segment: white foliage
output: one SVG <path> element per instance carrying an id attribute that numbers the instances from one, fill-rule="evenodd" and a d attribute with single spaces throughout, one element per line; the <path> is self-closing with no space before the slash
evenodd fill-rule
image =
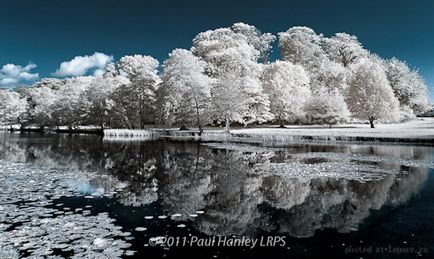
<path id="1" fill-rule="evenodd" d="M 204 74 L 206 63 L 195 56 L 189 50 L 181 49 L 174 49 L 169 55 L 163 66 L 164 70 L 162 77 L 164 91 L 161 105 L 163 110 L 165 120 L 170 120 L 169 117 L 173 117 L 173 120 L 181 124 L 181 126 L 194 125 L 201 127 L 208 119 L 210 98 L 211 98 L 211 80 L 208 76 Z"/>
<path id="2" fill-rule="evenodd" d="M 321 62 L 309 72 L 310 77 L 311 81 L 310 84 L 313 91 L 319 90 L 325 88 L 331 91 L 337 90 L 342 93 L 347 87 L 347 79 L 352 73 L 342 65 L 336 62 L 330 60 L 325 57 Z"/>
<path id="3" fill-rule="evenodd" d="M 156 107 L 156 93 L 160 80 L 158 73 L 159 61 L 150 56 L 135 55 L 131 56 L 124 56 L 116 63 L 121 75 L 126 76 L 130 82 L 129 84 L 125 84 L 117 88 L 112 95 L 113 103 L 113 110 L 118 117 L 123 121 L 122 125 L 131 128 L 138 127 L 143 128 L 146 123 L 150 123 L 154 121 L 154 115 Z"/>
<path id="4" fill-rule="evenodd" d="M 252 39 L 252 35 L 258 37 L 258 33 L 254 34 L 250 33 L 255 29 L 244 24 L 234 24 L 235 31 L 229 28 L 221 28 L 200 33 L 194 38 L 192 52 L 208 63 L 207 72 L 211 77 L 215 79 L 214 86 L 212 90 L 212 104 L 215 119 L 226 123 L 227 128 L 232 120 L 245 124 L 256 122 L 264 122 L 268 120 L 272 117 L 269 111 L 269 103 L 268 98 L 263 92 L 262 86 L 259 77 L 261 72 L 261 68 L 257 62 L 261 54 L 259 48 Z"/>
<path id="5" fill-rule="evenodd" d="M 369 52 L 363 48 L 362 44 L 358 40 L 356 36 L 345 33 L 336 33 L 333 37 L 325 39 L 325 48 L 328 55 L 330 59 L 341 64 L 345 67 L 347 67 L 351 64 L 354 63 L 361 58 L 368 56 Z"/>
<path id="6" fill-rule="evenodd" d="M 414 114 L 421 114 L 432 108 L 432 105 L 429 99 L 428 94 L 427 86 L 423 79 L 419 74 L 418 71 L 410 69 L 406 63 L 394 58 L 393 58 L 385 63 L 386 74 L 393 90 L 400 103 L 402 113 L 408 113 L 408 107 L 412 110 Z"/>
<path id="7" fill-rule="evenodd" d="M 51 88 L 47 86 L 42 86 L 40 87 L 33 87 L 29 90 L 28 94 L 33 104 L 33 108 L 30 111 L 30 116 L 35 120 L 43 125 L 51 118 L 51 112 L 52 112 L 51 108 L 54 104 L 56 100 L 56 91 Z"/>
<path id="8" fill-rule="evenodd" d="M 372 123 L 375 120 L 382 119 L 388 121 L 392 121 L 394 120 L 393 116 L 398 113 L 398 101 L 394 95 L 391 87 L 384 71 L 383 67 L 372 59 L 361 59 L 359 62 L 352 66 L 353 74 L 350 80 L 347 99 L 348 106 L 354 117 L 364 120 L 368 120 Z"/>
<path id="9" fill-rule="evenodd" d="M 308 68 L 314 66 L 324 59 L 325 53 L 321 46 L 323 38 L 323 35 L 316 34 L 314 30 L 308 27 L 292 27 L 286 31 L 278 33 L 279 39 L 279 46 L 281 49 L 282 59 L 293 62 L 293 63 L 302 65 Z"/>
<path id="10" fill-rule="evenodd" d="M 18 93 L 8 90 L 4 90 L 0 89 L 0 123 L 4 124 L 11 123 L 16 123 L 19 116 L 26 111 L 27 107 L 27 103 L 25 99 L 22 99 Z"/>
<path id="11" fill-rule="evenodd" d="M 92 81 L 87 89 L 82 93 L 80 98 L 82 103 L 83 112 L 82 116 L 86 118 L 86 124 L 95 124 L 99 125 L 103 127 L 109 122 L 109 116 L 112 116 L 111 111 L 113 107 L 114 103 L 112 95 L 116 89 L 122 85 L 130 84 L 130 81 L 126 77 L 118 73 L 117 74 L 110 70 L 114 65 L 110 65 L 106 71 L 102 76 L 98 76 Z"/>
<path id="12" fill-rule="evenodd" d="M 125 56 L 120 59 L 118 63 L 121 70 L 125 72 L 132 82 L 137 81 L 144 81 L 153 85 L 159 82 L 159 78 L 157 74 L 158 72 L 159 61 L 150 56 L 136 55 L 131 56 Z"/>
<path id="13" fill-rule="evenodd" d="M 159 77 L 159 61 L 149 56 L 139 55 L 128 55 L 113 63 L 113 57 L 98 52 L 88 56 L 79 56 L 61 64 L 55 75 L 60 76 L 72 75 L 76 77 L 63 79 L 45 78 L 36 83 L 31 88 L 19 87 L 16 92 L 1 90 L 0 119 L 3 123 L 18 123 L 24 126 L 62 126 L 73 127 L 78 125 L 144 129 L 146 124 L 163 122 L 167 125 L 196 126 L 202 127 L 213 122 L 226 124 L 227 131 L 233 121 L 244 125 L 265 123 L 275 120 L 281 122 L 307 121 L 325 123 L 331 125 L 347 119 L 349 108 L 354 118 L 371 121 L 378 120 L 385 122 L 409 120 L 428 111 L 433 108 L 426 83 L 417 70 L 394 58 L 386 61 L 364 49 L 356 36 L 345 33 L 337 33 L 331 37 L 325 37 L 308 27 L 296 26 L 278 34 L 282 60 L 270 64 L 267 60 L 276 37 L 270 33 L 263 33 L 254 26 L 240 22 L 228 27 L 200 32 L 193 40 L 193 45 L 190 50 L 174 49 L 164 64 L 162 78 Z M 37 66 L 32 63 L 24 67 L 6 63 L 0 70 L 0 84 L 7 85 L 15 84 L 22 80 L 35 80 L 39 74 L 29 72 Z M 82 77 L 89 72 L 93 72 L 92 76 Z"/>
<path id="14" fill-rule="evenodd" d="M 350 113 L 348 109 L 343 95 L 337 90 L 333 90 L 329 91 L 326 89 L 319 89 L 310 97 L 306 104 L 305 109 L 306 117 L 310 119 L 312 122 L 317 123 L 326 124 L 330 126 L 336 124 L 340 122 L 344 122 L 350 115 Z"/>
<path id="15" fill-rule="evenodd" d="M 262 33 L 254 26 L 250 25 L 240 22 L 233 24 L 231 28 L 234 32 L 244 35 L 249 43 L 251 45 L 257 50 L 259 51 L 259 58 L 263 63 L 267 63 L 268 56 L 272 50 L 272 43 L 276 40 L 276 36 L 270 33 Z"/>
<path id="16" fill-rule="evenodd" d="M 79 77 L 69 78 L 65 79 L 64 84 L 59 87 L 56 91 L 56 97 L 51 107 L 52 118 L 54 119 L 56 126 L 64 126 L 62 125 L 72 126 L 81 125 L 81 116 L 85 111 L 81 97 L 82 93 L 86 91 L 94 80 L 94 77 L 90 76 L 86 76 L 84 77 Z"/>
<path id="17" fill-rule="evenodd" d="M 283 125 L 283 121 L 292 121 L 302 114 L 304 105 L 310 96 L 309 83 L 309 79 L 303 67 L 299 65 L 295 65 L 287 61 L 277 61 L 277 62 L 267 65 L 263 74 L 264 88 L 271 102 L 270 108 L 276 119 Z"/>
<path id="18" fill-rule="evenodd" d="M 246 101 L 245 97 L 241 88 L 241 84 L 240 79 L 237 74 L 228 72 L 220 75 L 215 82 L 211 91 L 212 97 L 211 101 L 212 103 L 213 114 L 215 119 L 226 123 L 226 130 L 229 131 L 229 125 L 231 121 L 243 122 L 243 114 L 248 112 L 248 105 Z"/>

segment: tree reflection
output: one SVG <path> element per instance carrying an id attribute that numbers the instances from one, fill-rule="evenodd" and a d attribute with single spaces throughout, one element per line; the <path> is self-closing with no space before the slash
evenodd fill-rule
<path id="1" fill-rule="evenodd" d="M 265 174 L 255 171 L 255 164 L 305 162 L 321 164 L 324 160 L 318 159 L 300 160 L 293 154 L 311 152 L 320 154 L 324 152 L 354 154 L 432 162 L 432 148 L 412 146 L 324 145 L 294 145 L 283 149 L 249 148 L 227 150 L 223 148 L 213 148 L 194 142 L 177 142 L 163 141 L 141 142 L 105 142 L 98 138 L 90 136 L 73 136 L 61 135 L 45 136 L 23 135 L 8 135 L 0 146 L 1 159 L 16 162 L 33 163 L 43 168 L 100 172 L 101 176 L 91 180 L 90 184 L 106 191 L 117 191 L 115 199 L 127 206 L 144 206 L 156 202 L 160 204 L 169 215 L 182 214 L 177 220 L 190 220 L 189 215 L 201 210 L 206 213 L 191 221 L 197 231 L 210 235 L 254 235 L 261 231 L 271 231 L 285 233 L 297 237 L 311 237 L 318 230 L 329 228 L 344 233 L 356 229 L 361 222 L 369 216 L 371 210 L 377 210 L 386 205 L 398 206 L 404 204 L 420 190 L 428 178 L 428 168 L 404 166 L 391 160 L 369 163 L 380 168 L 396 171 L 396 173 L 385 174 L 380 178 L 364 180 L 323 177 L 318 176 L 313 171 L 311 177 L 294 177 L 290 175 L 269 173 Z M 366 160 L 355 163 L 366 164 Z"/>

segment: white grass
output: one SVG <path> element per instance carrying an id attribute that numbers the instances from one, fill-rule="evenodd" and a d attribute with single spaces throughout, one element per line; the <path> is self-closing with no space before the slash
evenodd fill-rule
<path id="1" fill-rule="evenodd" d="M 328 128 L 328 126 L 320 126 L 316 125 L 310 126 L 288 126 L 284 129 L 276 128 L 254 128 L 238 129 L 232 130 L 232 133 L 237 134 L 262 135 L 279 136 L 311 136 L 313 137 L 335 139 L 338 137 L 342 138 L 349 137 L 363 137 L 386 138 L 390 138 L 401 139 L 405 138 L 414 139 L 434 139 L 434 118 L 419 118 L 414 120 L 402 123 L 392 124 L 377 124 L 374 129 L 370 128 L 369 124 L 345 124 L 333 126 L 332 128 Z"/>
<path id="2" fill-rule="evenodd" d="M 129 130 L 127 129 L 110 129 L 104 131 L 104 140 L 111 140 L 131 141 L 140 140 L 150 140 L 164 137 L 178 140 L 191 139 L 209 141 L 230 141 L 253 142 L 288 142 L 300 140 L 347 141 L 380 141 L 403 142 L 413 142 L 434 143 L 434 118 L 419 118 L 414 120 L 402 123 L 390 124 L 377 124 L 375 129 L 371 129 L 369 124 L 346 124 L 336 125 L 331 128 L 321 125 L 289 125 L 284 128 L 279 128 L 275 126 L 266 125 L 262 127 L 246 128 L 234 128 L 229 135 L 219 128 L 207 128 L 200 137 L 196 130 L 184 131 L 180 131 L 174 128 L 170 129 Z"/>

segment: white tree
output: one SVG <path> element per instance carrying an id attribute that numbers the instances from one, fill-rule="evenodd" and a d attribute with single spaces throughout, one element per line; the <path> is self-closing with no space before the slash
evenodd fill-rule
<path id="1" fill-rule="evenodd" d="M 248 43 L 246 36 L 240 33 L 236 33 L 229 28 L 220 28 L 218 29 L 205 31 L 198 34 L 193 40 L 192 52 L 197 56 L 203 59 L 208 64 L 207 73 L 212 76 L 218 74 L 223 70 L 230 70 L 234 69 L 239 70 L 248 63 L 254 62 L 258 59 L 260 54 L 258 50 Z"/>
<path id="2" fill-rule="evenodd" d="M 345 121 L 351 115 L 348 109 L 343 95 L 336 89 L 328 89 L 324 88 L 322 89 L 318 89 L 311 95 L 304 108 L 306 116 L 311 120 L 311 122 L 329 125 L 330 128 L 335 124 Z"/>
<path id="3" fill-rule="evenodd" d="M 58 84 L 54 85 L 43 79 L 41 82 L 34 85 L 25 92 L 28 98 L 29 107 L 28 114 L 30 124 L 34 124 L 38 125 L 42 128 L 49 126 L 52 122 L 52 108 L 56 99 L 56 90 L 53 89 L 54 86 L 57 88 Z"/>
<path id="4" fill-rule="evenodd" d="M 286 31 L 279 33 L 279 44 L 283 59 L 303 66 L 309 74 L 312 91 L 316 91 L 323 88 L 332 89 L 339 89 L 342 95 L 346 87 L 348 77 L 351 76 L 351 71 L 347 67 L 358 60 L 366 56 L 370 53 L 363 48 L 361 44 L 356 37 L 345 33 L 338 33 L 330 38 L 325 37 L 321 34 L 316 34 L 315 31 L 308 27 L 292 27 Z"/>
<path id="5" fill-rule="evenodd" d="M 112 63 L 107 66 L 103 76 L 96 76 L 87 89 L 82 94 L 81 98 L 85 111 L 86 118 L 85 123 L 92 125 L 99 125 L 102 129 L 107 126 L 110 127 L 113 119 L 113 115 L 112 111 L 113 105 L 112 95 L 116 89 L 122 85 L 126 85 L 130 83 L 130 81 L 116 69 L 114 64 Z"/>
<path id="6" fill-rule="evenodd" d="M 323 88 L 334 89 L 340 89 L 341 93 L 346 87 L 346 82 L 348 71 L 343 65 L 337 62 L 330 60 L 324 48 L 325 43 L 328 39 L 321 34 L 316 34 L 314 30 L 308 27 L 292 27 L 286 31 L 279 33 L 279 46 L 280 46 L 283 59 L 292 63 L 302 65 L 305 69 L 309 76 L 311 89 L 313 92 Z"/>
<path id="7" fill-rule="evenodd" d="M 345 33 L 336 33 L 333 37 L 324 39 L 325 44 L 325 49 L 330 59 L 341 64 L 345 67 L 349 67 L 352 64 L 356 62 L 360 59 L 368 56 L 369 52 L 363 48 L 362 44 L 358 40 L 356 36 Z"/>
<path id="8" fill-rule="evenodd" d="M 353 74 L 349 81 L 349 85 L 348 94 L 346 100 L 352 115 L 363 120 L 369 120 L 372 129 L 374 127 L 374 121 L 380 119 L 390 119 L 397 113 L 398 107 L 398 102 L 388 81 L 383 67 L 376 60 L 365 58 L 352 66 Z"/>
<path id="9" fill-rule="evenodd" d="M 429 100 L 427 86 L 423 79 L 420 75 L 417 70 L 412 70 L 406 63 L 395 58 L 392 59 L 384 63 L 387 77 L 394 92 L 400 103 L 400 107 L 402 111 L 411 110 L 416 115 L 421 114 L 429 110 L 433 106 Z"/>
<path id="10" fill-rule="evenodd" d="M 83 124 L 83 120 L 86 115 L 86 111 L 85 106 L 82 99 L 82 95 L 89 87 L 92 83 L 95 77 L 89 76 L 79 76 L 65 79 L 64 84 L 59 87 L 59 89 L 55 90 L 55 99 L 52 103 L 50 108 L 53 122 L 57 126 L 68 126 L 70 130 L 74 127 Z"/>
<path id="11" fill-rule="evenodd" d="M 310 79 L 311 91 L 320 91 L 326 89 L 330 91 L 338 90 L 342 94 L 347 87 L 347 79 L 350 75 L 351 71 L 347 69 L 340 64 L 336 62 L 332 61 L 325 57 L 318 65 L 313 68 L 313 71 L 309 71 Z"/>
<path id="12" fill-rule="evenodd" d="M 244 67 L 241 73 L 241 89 L 245 99 L 248 109 L 244 112 L 242 122 L 245 125 L 256 123 L 260 124 L 271 120 L 274 117 L 270 111 L 270 101 L 268 95 L 265 93 L 260 77 L 262 73 L 263 66 L 256 63 L 250 63 L 249 65 Z"/>
<path id="13" fill-rule="evenodd" d="M 162 75 L 162 87 L 165 93 L 162 102 L 162 111 L 167 114 L 165 118 L 172 117 L 175 122 L 180 124 L 182 128 L 192 124 L 198 127 L 201 135 L 203 129 L 203 125 L 209 121 L 210 109 L 209 105 L 211 97 L 211 78 L 204 74 L 206 63 L 193 55 L 191 51 L 183 49 L 175 49 L 169 54 L 169 58 L 163 63 L 164 71 Z"/>
<path id="14" fill-rule="evenodd" d="M 276 36 L 270 33 L 262 33 L 254 26 L 250 25 L 240 22 L 233 24 L 231 28 L 235 33 L 243 34 L 246 38 L 248 43 L 254 47 L 255 49 L 259 51 L 259 59 L 262 63 L 266 64 L 268 60 L 269 55 L 272 50 L 272 43 L 276 40 Z"/>
<path id="15" fill-rule="evenodd" d="M 211 101 L 213 112 L 213 118 L 216 120 L 221 121 L 225 123 L 225 130 L 228 134 L 230 131 L 230 123 L 233 121 L 243 122 L 244 117 L 243 116 L 248 110 L 249 107 L 242 89 L 241 86 L 240 78 L 237 73 L 229 72 L 220 74 L 218 78 L 214 82 L 213 87 L 211 90 Z"/>
<path id="16" fill-rule="evenodd" d="M 12 91 L 4 89 L 0 89 L 0 122 L 5 125 L 9 124 L 10 125 L 15 124 L 13 123 L 19 124 L 19 116 L 25 112 L 27 108 L 27 102 L 25 99 L 21 98 L 19 93 Z"/>
<path id="17" fill-rule="evenodd" d="M 237 104 L 228 103 L 224 101 L 216 106 L 217 100 L 212 101 L 215 111 L 214 115 L 216 120 L 226 123 L 227 131 L 231 121 L 237 121 L 241 123 L 246 124 L 257 122 L 261 123 L 270 119 L 269 104 L 268 97 L 263 92 L 262 86 L 259 79 L 261 68 L 257 61 L 261 53 L 253 45 L 249 44 L 247 37 L 243 34 L 235 32 L 229 28 L 219 28 L 221 29 L 211 30 L 198 34 L 193 41 L 193 45 L 192 52 L 207 62 L 207 74 L 217 81 L 215 83 L 216 88 L 212 90 L 212 98 L 219 99 L 234 90 L 234 94 L 230 99 L 238 98 Z M 237 109 L 223 113 L 222 110 Z M 227 108 L 222 107 L 223 104 L 228 104 Z"/>
<path id="18" fill-rule="evenodd" d="M 114 92 L 112 97 L 115 103 L 113 109 L 117 114 L 125 123 L 128 127 L 133 128 L 137 127 L 144 128 L 145 124 L 154 122 L 154 118 L 156 101 L 156 91 L 160 82 L 158 71 L 159 61 L 150 56 L 134 55 L 132 56 L 125 56 L 121 58 L 117 64 L 119 70 L 129 79 L 130 83 L 120 86 Z"/>
<path id="19" fill-rule="evenodd" d="M 27 119 L 26 123 L 30 125 L 38 125 L 42 129 L 53 124 L 52 114 L 53 110 L 52 109 L 57 97 L 56 92 L 61 87 L 65 84 L 66 80 L 64 80 L 53 78 L 45 78 L 33 84 L 31 88 L 26 88 L 22 89 L 27 99 L 29 105 L 28 110 L 26 114 Z"/>
<path id="20" fill-rule="evenodd" d="M 311 68 L 321 63 L 321 61 L 327 56 L 322 48 L 323 36 L 322 34 L 316 34 L 314 30 L 308 27 L 292 27 L 286 31 L 278 33 L 279 39 L 279 45 L 281 52 L 282 60 L 289 61 L 295 64 L 303 65 L 306 69 L 311 70 Z"/>
<path id="21" fill-rule="evenodd" d="M 280 127 L 284 127 L 284 121 L 293 121 L 302 114 L 304 105 L 310 94 L 309 83 L 309 79 L 303 67 L 299 65 L 295 65 L 287 61 L 277 61 L 266 66 L 262 77 L 264 85 L 264 89 L 268 96 L 271 102 L 270 107 L 271 111 L 279 123 Z"/>

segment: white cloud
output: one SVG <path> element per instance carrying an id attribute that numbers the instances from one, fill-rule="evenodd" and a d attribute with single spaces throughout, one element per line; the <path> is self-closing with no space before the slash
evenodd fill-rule
<path id="1" fill-rule="evenodd" d="M 113 56 L 109 56 L 103 53 L 97 52 L 90 56 L 86 55 L 84 56 L 77 56 L 72 59 L 73 60 L 62 62 L 59 68 L 53 75 L 58 76 L 81 76 L 87 74 L 91 70 L 96 69 L 96 71 L 103 69 L 111 62 L 113 61 Z"/>
<path id="2" fill-rule="evenodd" d="M 40 74 L 36 73 L 31 73 L 31 70 L 37 67 L 37 65 L 32 63 L 29 63 L 29 64 L 23 67 L 19 65 L 11 64 L 7 64 L 3 66 L 0 70 L 0 85 L 7 86 L 11 85 L 16 84 L 22 81 L 33 81 L 38 79 Z"/>
<path id="3" fill-rule="evenodd" d="M 0 81 L 0 85 L 6 85 L 15 84 L 19 81 L 17 79 L 11 78 L 2 78 Z"/>

